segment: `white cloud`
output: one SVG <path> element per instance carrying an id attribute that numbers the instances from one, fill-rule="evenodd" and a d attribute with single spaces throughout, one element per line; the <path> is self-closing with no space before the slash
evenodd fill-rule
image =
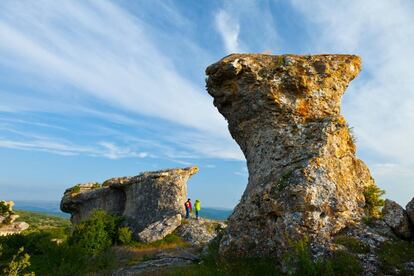
<path id="1" fill-rule="evenodd" d="M 240 52 L 239 38 L 240 28 L 239 24 L 236 18 L 232 17 L 227 11 L 223 10 L 219 10 L 215 16 L 215 24 L 216 28 L 220 35 L 223 41 L 225 49 L 227 53 L 235 53 Z"/>
<path id="2" fill-rule="evenodd" d="M 96 150 L 98 156 L 102 156 L 106 157 L 110 159 L 117 159 L 121 158 L 130 157 L 145 158 L 149 156 L 150 155 L 146 152 L 137 152 L 127 147 L 120 147 L 110 142 L 100 142 L 99 145 L 103 147 L 103 150 Z"/>

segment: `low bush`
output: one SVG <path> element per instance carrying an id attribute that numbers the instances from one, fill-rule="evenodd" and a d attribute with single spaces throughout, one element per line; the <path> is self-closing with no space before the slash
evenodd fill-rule
<path id="1" fill-rule="evenodd" d="M 132 241 L 132 234 L 133 234 L 130 228 L 128 227 L 120 227 L 118 230 L 118 241 L 122 244 L 127 245 L 131 243 Z"/>
<path id="2" fill-rule="evenodd" d="M 0 243 L 3 248 L 3 253 L 0 257 L 0 263 L 10 263 L 19 248 L 24 247 L 26 253 L 30 255 L 30 271 L 34 271 L 38 275 L 83 275 L 93 272 L 108 270 L 114 266 L 115 258 L 113 251 L 109 248 L 118 237 L 118 229 L 119 219 L 100 211 L 92 214 L 90 219 L 82 223 L 80 227 L 75 229 L 73 235 L 67 241 L 60 231 L 65 228 L 40 229 L 25 231 L 21 234 L 0 237 Z M 19 260 L 17 256 L 15 260 Z"/>
<path id="3" fill-rule="evenodd" d="M 30 256 L 26 253 L 24 251 L 24 247 L 20 247 L 17 252 L 12 258 L 9 263 L 5 265 L 3 269 L 0 269 L 4 274 L 4 275 L 11 276 L 17 276 L 21 275 L 26 276 L 36 275 L 32 272 L 29 272 L 30 262 Z M 2 254 L 2 247 L 0 244 L 0 258 Z"/>
<path id="4" fill-rule="evenodd" d="M 69 244 L 76 245 L 86 250 L 86 252 L 90 254 L 95 255 L 102 252 L 107 249 L 118 240 L 118 228 L 121 221 L 117 216 L 110 215 L 105 212 L 101 210 L 96 210 L 92 212 L 88 219 L 79 223 L 80 224 L 75 225 L 73 233 L 69 240 Z"/>

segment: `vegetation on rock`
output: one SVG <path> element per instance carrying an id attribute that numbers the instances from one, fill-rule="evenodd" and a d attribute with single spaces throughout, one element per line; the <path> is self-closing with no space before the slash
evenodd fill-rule
<path id="1" fill-rule="evenodd" d="M 378 218 L 381 216 L 381 209 L 384 205 L 385 200 L 381 198 L 385 193 L 385 191 L 374 185 L 369 185 L 364 188 L 364 189 L 363 193 L 365 198 L 365 209 L 366 215 L 371 217 Z"/>
<path id="2" fill-rule="evenodd" d="M 334 243 L 342 245 L 352 253 L 367 253 L 370 251 L 369 246 L 366 245 L 355 237 L 343 235 L 339 235 L 334 238 Z"/>

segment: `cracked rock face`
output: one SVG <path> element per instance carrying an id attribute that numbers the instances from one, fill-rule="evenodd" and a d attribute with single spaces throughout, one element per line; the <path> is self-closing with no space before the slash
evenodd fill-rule
<path id="1" fill-rule="evenodd" d="M 358 75 L 361 65 L 360 57 L 352 55 L 324 55 L 304 56 L 288 55 L 278 56 L 255 54 L 233 54 L 206 68 L 208 93 L 214 98 L 214 104 L 222 115 L 227 119 L 230 132 L 241 148 L 246 158 L 249 175 L 248 184 L 240 202 L 229 220 L 227 230 L 221 242 L 220 253 L 241 256 L 274 256 L 289 247 L 289 239 L 298 239 L 305 235 L 310 237 L 312 247 L 324 250 L 328 248 L 331 237 L 346 226 L 359 221 L 362 216 L 365 203 L 363 192 L 365 186 L 375 184 L 366 165 L 355 156 L 355 146 L 349 128 L 340 113 L 341 98 L 350 81 Z"/>
<path id="2" fill-rule="evenodd" d="M 171 222 L 167 230 L 161 233 L 156 237 L 161 238 L 173 231 L 179 225 L 177 217 L 181 217 L 184 212 L 184 203 L 187 199 L 187 182 L 192 175 L 198 172 L 198 167 L 191 167 L 182 169 L 174 169 L 152 172 L 146 172 L 133 177 L 127 177 L 113 178 L 104 182 L 102 186 L 94 184 L 86 184 L 78 186 L 78 190 L 70 189 L 66 190 L 61 202 L 61 211 L 71 213 L 71 219 L 72 223 L 78 223 L 87 218 L 94 209 L 101 209 L 111 214 L 124 217 L 128 226 L 139 236 L 139 233 L 146 230 L 144 234 L 148 232 L 147 227 L 153 225 L 162 225 L 166 221 Z"/>

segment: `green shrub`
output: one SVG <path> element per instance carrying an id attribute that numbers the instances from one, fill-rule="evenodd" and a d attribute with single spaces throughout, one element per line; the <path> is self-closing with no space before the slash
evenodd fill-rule
<path id="1" fill-rule="evenodd" d="M 69 240 L 70 244 L 75 244 L 83 248 L 90 254 L 95 255 L 102 252 L 116 242 L 118 235 L 118 231 L 117 231 L 120 221 L 120 219 L 101 210 L 96 210 L 91 213 L 88 219 L 75 225 L 73 233 Z"/>
<path id="2" fill-rule="evenodd" d="M 385 193 L 385 191 L 381 189 L 373 184 L 373 185 L 366 186 L 364 189 L 363 194 L 365 198 L 365 211 L 367 216 L 370 216 L 375 218 L 379 218 L 381 215 L 381 209 L 384 205 L 385 201 L 381 198 Z"/>
<path id="3" fill-rule="evenodd" d="M 122 244 L 127 245 L 131 243 L 132 239 L 132 234 L 133 234 L 130 228 L 128 227 L 120 227 L 118 230 L 118 241 Z"/>
<path id="4" fill-rule="evenodd" d="M 18 249 L 17 253 L 13 256 L 11 260 L 6 266 L 3 270 L 4 275 L 11 276 L 18 276 L 20 275 L 27 276 L 36 275 L 32 272 L 28 272 L 28 268 L 30 267 L 30 256 L 26 253 L 24 253 L 24 247 L 22 247 Z"/>
<path id="5" fill-rule="evenodd" d="M 356 145 L 357 140 L 356 136 L 354 132 L 354 128 L 352 127 L 347 123 L 346 126 L 348 129 L 350 137 L 354 145 L 355 143 Z"/>
<path id="6" fill-rule="evenodd" d="M 25 231 L 21 234 L 18 234 L 0 237 L 0 243 L 3 248 L 3 253 L 0 257 L 0 264 L 8 264 L 20 247 L 24 247 L 26 253 L 30 255 L 30 270 L 35 272 L 38 275 L 84 275 L 90 272 L 94 272 L 111 269 L 114 265 L 115 259 L 114 253 L 110 249 L 102 251 L 94 255 L 89 251 L 87 246 L 83 243 L 67 242 L 64 237 L 59 244 L 54 241 L 57 238 L 61 238 L 62 232 L 65 228 L 65 224 L 56 228 L 50 229 L 37 229 L 30 232 Z M 113 220 L 111 219 L 98 219 L 101 214 L 97 214 L 94 219 L 106 220 L 107 229 L 113 228 L 112 224 L 117 224 L 118 219 Z M 113 235 L 115 240 L 117 236 L 117 229 L 115 228 L 114 233 L 107 236 Z M 111 231 L 106 232 L 111 233 Z"/>

